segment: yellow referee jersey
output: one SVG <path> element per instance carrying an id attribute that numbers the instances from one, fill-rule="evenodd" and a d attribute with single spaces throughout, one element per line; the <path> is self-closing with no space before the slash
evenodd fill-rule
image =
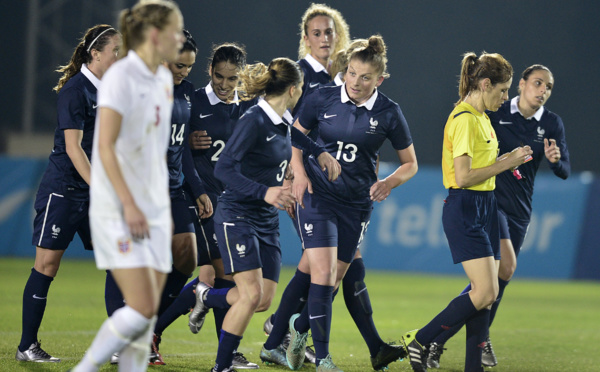
<path id="1" fill-rule="evenodd" d="M 489 118 L 485 113 L 480 113 L 467 103 L 461 102 L 452 112 L 449 116 L 444 131 L 442 161 L 443 181 L 445 188 L 458 188 L 455 177 L 454 158 L 467 154 L 472 160 L 472 169 L 482 168 L 495 163 L 498 155 L 498 140 Z M 495 189 L 495 176 L 466 189 L 481 191 L 491 191 Z"/>

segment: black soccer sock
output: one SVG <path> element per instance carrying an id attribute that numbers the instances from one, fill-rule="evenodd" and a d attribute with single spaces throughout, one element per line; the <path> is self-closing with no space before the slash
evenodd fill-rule
<path id="1" fill-rule="evenodd" d="M 218 372 L 222 371 L 232 365 L 233 355 L 234 351 L 237 350 L 243 336 L 238 336 L 227 332 L 222 330 L 217 354 L 215 367 Z"/>
<path id="2" fill-rule="evenodd" d="M 213 313 L 215 321 L 215 326 L 217 334 L 217 338 L 220 338 L 223 321 L 227 313 L 228 308 L 213 308 Z M 214 284 L 214 288 L 216 289 L 231 288 L 235 287 L 235 282 L 221 278 L 215 278 Z"/>
<path id="3" fill-rule="evenodd" d="M 511 281 L 506 281 L 500 278 L 498 278 L 499 286 L 499 292 L 497 297 L 495 301 L 492 305 L 490 315 L 489 324 L 490 328 L 495 318 L 499 305 L 506 287 L 509 283 Z"/>
<path id="4" fill-rule="evenodd" d="M 198 282 L 198 277 L 188 283 L 181 291 L 176 299 L 164 312 L 158 319 L 156 324 L 154 333 L 158 335 L 162 334 L 164 330 L 178 318 L 183 315 L 187 314 L 195 306 L 196 298 L 194 293 L 194 289 Z"/>
<path id="5" fill-rule="evenodd" d="M 468 293 L 464 293 L 453 299 L 444 310 L 437 315 L 424 327 L 419 330 L 416 335 L 416 339 L 422 346 L 430 343 L 439 335 L 446 330 L 448 330 L 462 322 L 463 322 L 477 312 L 477 310 L 472 302 Z"/>
<path id="6" fill-rule="evenodd" d="M 334 286 L 325 286 L 311 283 L 308 298 L 308 315 L 317 361 L 317 367 L 321 359 L 326 358 L 329 353 L 329 340 L 332 315 L 332 297 Z M 296 328 L 297 331 L 302 332 L 309 331 L 306 329 L 300 329 Z"/>
<path id="7" fill-rule="evenodd" d="M 32 267 L 31 273 L 24 289 L 23 296 L 22 321 L 22 331 L 21 340 L 18 348 L 21 352 L 27 350 L 33 343 L 37 342 L 38 331 L 43 318 L 47 301 L 48 292 L 53 278 L 40 273 Z"/>
<path id="8" fill-rule="evenodd" d="M 167 279 L 162 293 L 161 300 L 158 312 L 159 317 L 164 313 L 171 304 L 173 304 L 176 299 L 189 278 L 189 276 L 184 274 L 179 271 L 173 266 L 171 273 L 167 274 Z"/>
<path id="9" fill-rule="evenodd" d="M 267 340 L 264 345 L 267 350 L 272 350 L 281 344 L 288 330 L 289 322 L 290 317 L 301 310 L 306 303 L 301 300 L 307 298 L 310 286 L 310 275 L 302 272 L 296 269 L 296 272 L 283 292 L 279 306 L 276 313 L 277 315 L 273 320 L 273 328 Z"/>
<path id="10" fill-rule="evenodd" d="M 482 371 L 482 352 L 485 345 L 489 327 L 489 322 L 490 310 L 484 309 L 472 315 L 466 322 L 466 334 L 467 332 L 466 343 L 465 370 L 467 372 Z"/>
<path id="11" fill-rule="evenodd" d="M 105 305 L 108 317 L 112 316 L 113 313 L 118 309 L 124 306 L 124 300 L 123 296 L 110 271 L 106 269 L 105 294 Z"/>
<path id="12" fill-rule="evenodd" d="M 365 266 L 362 258 L 358 258 L 353 261 L 349 267 L 343 280 L 343 293 L 346 306 L 356 325 L 367 345 L 371 356 L 375 356 L 378 353 L 383 341 L 380 337 L 373 321 L 371 304 L 367 288 L 364 282 L 365 274 Z"/>

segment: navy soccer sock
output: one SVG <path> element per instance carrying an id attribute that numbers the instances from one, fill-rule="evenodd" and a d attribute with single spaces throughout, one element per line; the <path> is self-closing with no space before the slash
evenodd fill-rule
<path id="1" fill-rule="evenodd" d="M 317 361 L 317 367 L 321 359 L 329 356 L 329 340 L 332 314 L 333 286 L 322 286 L 311 282 L 308 298 L 308 315 Z M 295 329 L 300 332 L 307 332 L 307 329 Z"/>
<path id="2" fill-rule="evenodd" d="M 193 291 L 198 282 L 198 277 L 188 283 L 181 291 L 173 303 L 164 312 L 157 320 L 154 333 L 160 336 L 166 328 L 174 322 L 177 318 L 190 312 L 191 309 L 195 306 L 196 298 Z"/>
<path id="3" fill-rule="evenodd" d="M 178 296 L 189 278 L 189 276 L 184 274 L 179 271 L 174 267 L 172 267 L 172 271 L 168 274 L 164 289 L 162 293 L 161 300 L 158 313 L 159 318 L 175 300 Z"/>
<path id="4" fill-rule="evenodd" d="M 466 322 L 462 321 L 456 325 L 447 330 L 444 331 L 436 337 L 433 341 L 434 342 L 440 345 L 444 345 L 447 341 L 460 331 L 465 324 L 465 323 Z M 461 293 L 461 295 L 467 293 L 471 290 L 471 284 L 469 283 Z"/>
<path id="5" fill-rule="evenodd" d="M 450 329 L 455 326 L 464 321 L 474 314 L 477 310 L 473 304 L 468 293 L 464 293 L 453 299 L 446 308 L 435 317 L 425 326 L 418 331 L 416 335 L 416 338 L 421 345 L 426 345 L 430 343 L 439 335 L 443 332 Z"/>
<path id="6" fill-rule="evenodd" d="M 114 278 L 109 270 L 106 270 L 105 293 L 105 305 L 108 317 L 112 316 L 113 313 L 118 309 L 124 306 L 124 299 L 120 290 L 114 279 Z"/>
<path id="7" fill-rule="evenodd" d="M 498 278 L 499 286 L 499 292 L 497 297 L 495 301 L 492 305 L 490 315 L 489 322 L 489 326 L 491 327 L 501 300 L 506 287 L 509 283 L 509 281 L 506 281 L 500 278 Z"/>
<path id="8" fill-rule="evenodd" d="M 215 367 L 218 372 L 222 371 L 232 365 L 233 355 L 234 351 L 237 350 L 243 336 L 238 336 L 227 332 L 224 330 L 222 330 L 217 354 Z"/>
<path id="9" fill-rule="evenodd" d="M 466 342 L 465 372 L 469 372 L 482 371 L 482 351 L 486 341 L 487 333 L 488 335 L 490 310 L 486 309 L 483 309 L 472 315 L 466 322 L 466 331 L 467 335 Z"/>
<path id="10" fill-rule="evenodd" d="M 45 310 L 49 288 L 54 278 L 39 273 L 33 267 L 23 292 L 22 325 L 22 332 L 19 350 L 24 351 L 28 349 L 33 343 L 37 342 L 38 331 L 42 321 Z"/>
<path id="11" fill-rule="evenodd" d="M 306 304 L 300 299 L 308 297 L 310 285 L 310 275 L 302 272 L 296 269 L 296 272 L 283 292 L 279 306 L 276 313 L 276 317 L 272 318 L 273 324 L 273 328 L 267 340 L 264 345 L 267 350 L 272 350 L 281 344 L 288 330 L 290 317 L 299 311 Z"/>
<path id="12" fill-rule="evenodd" d="M 217 338 L 219 339 L 221 334 L 221 330 L 223 322 L 229 308 L 223 309 L 225 308 L 214 308 L 213 313 L 215 321 L 215 326 L 217 334 Z M 235 287 L 235 282 L 228 280 L 220 278 L 215 278 L 214 284 L 214 288 L 216 289 L 231 288 Z"/>
<path id="13" fill-rule="evenodd" d="M 346 306 L 356 325 L 367 345 L 371 356 L 375 356 L 378 352 L 383 342 L 379 335 L 372 318 L 373 313 L 367 288 L 364 282 L 365 274 L 365 266 L 362 258 L 358 258 L 351 263 L 343 280 L 343 293 Z"/>

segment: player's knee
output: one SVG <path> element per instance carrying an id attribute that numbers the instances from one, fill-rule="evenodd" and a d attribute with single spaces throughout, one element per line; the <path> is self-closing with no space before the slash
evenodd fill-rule
<path id="1" fill-rule="evenodd" d="M 517 262 L 515 261 L 510 261 L 512 262 L 507 262 L 503 263 L 501 262 L 498 273 L 498 276 L 503 280 L 507 281 L 511 280 L 516 270 L 517 266 Z"/>
<path id="2" fill-rule="evenodd" d="M 254 311 L 258 308 L 261 303 L 263 295 L 263 291 L 260 285 L 249 286 L 245 291 L 240 291 L 240 301 L 244 302 L 250 308 Z"/>

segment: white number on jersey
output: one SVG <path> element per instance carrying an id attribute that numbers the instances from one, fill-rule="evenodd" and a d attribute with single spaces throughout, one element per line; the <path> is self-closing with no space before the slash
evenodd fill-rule
<path id="1" fill-rule="evenodd" d="M 358 149 L 356 145 L 352 144 L 349 143 L 345 145 L 342 141 L 337 141 L 338 145 L 338 150 L 336 156 L 336 160 L 340 160 L 341 157 L 346 162 L 353 162 L 356 158 L 356 153 Z M 343 151 L 341 150 L 345 150 L 349 152 L 349 154 L 341 152 Z"/>
<path id="2" fill-rule="evenodd" d="M 176 133 L 178 124 L 172 124 L 171 145 L 175 145 L 177 141 L 180 146 L 183 144 L 184 139 L 185 123 L 181 124 L 181 128 L 178 133 Z"/>
<path id="3" fill-rule="evenodd" d="M 284 178 L 288 162 L 287 160 L 282 161 L 279 166 L 281 169 L 281 173 L 276 176 L 276 178 L 278 182 L 282 182 Z"/>
<path id="4" fill-rule="evenodd" d="M 217 147 L 218 148 L 211 158 L 211 161 L 216 162 L 219 160 L 220 153 L 224 150 L 225 144 L 226 143 L 222 140 L 218 140 L 213 143 L 213 147 Z"/>

